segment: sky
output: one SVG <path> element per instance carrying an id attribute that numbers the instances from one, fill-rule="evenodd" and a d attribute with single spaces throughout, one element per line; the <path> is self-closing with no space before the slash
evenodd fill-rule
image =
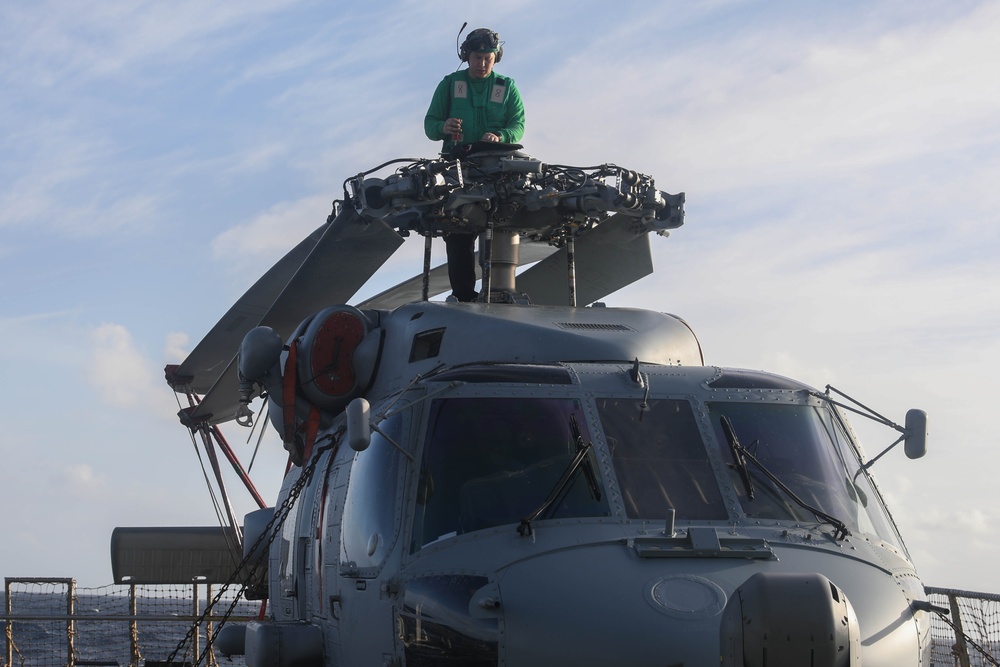
<path id="1" fill-rule="evenodd" d="M 0 571 L 4 576 L 75 577 L 81 587 L 111 584 L 110 539 L 114 526 L 213 525 L 215 516 L 196 451 L 176 416 L 178 402 L 162 378 L 165 363 L 179 363 L 233 302 L 277 259 L 325 220 L 346 178 L 396 157 L 434 157 L 439 147 L 422 136 L 422 119 L 437 81 L 459 66 L 454 43 L 462 24 L 498 30 L 506 47 L 497 71 L 515 78 L 526 104 L 525 151 L 545 162 L 585 166 L 609 162 L 653 176 L 661 190 L 686 193 L 686 224 L 666 238 L 652 237 L 655 274 L 605 299 L 606 303 L 677 313 L 695 329 L 709 364 L 776 371 L 821 389 L 830 383 L 900 423 L 909 407 L 928 411 L 929 454 L 914 462 L 893 450 L 873 469 L 918 570 L 927 585 L 1000 593 L 994 553 L 1000 528 L 1000 432 L 992 423 L 1000 359 L 1000 119 L 1000 2 L 957 0 L 621 2 L 492 2 L 487 13 L 463 3 L 429 0 L 347 4 L 305 0 L 223 2 L 111 0 L 0 3 L 0 418 L 0 485 L 7 500 L 0 521 Z M 412 238 L 355 299 L 371 296 L 420 271 L 421 243 Z M 262 442 L 250 473 L 265 499 L 276 497 L 285 457 L 271 436 Z M 851 419 L 871 457 L 896 438 L 893 431 Z M 247 430 L 231 425 L 223 430 L 246 466 L 257 447 Z M 248 494 L 229 480 L 238 515 L 256 509 Z"/>

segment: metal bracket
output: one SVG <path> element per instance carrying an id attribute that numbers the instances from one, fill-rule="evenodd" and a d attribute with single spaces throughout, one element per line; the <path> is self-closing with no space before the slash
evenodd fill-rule
<path id="1" fill-rule="evenodd" d="M 678 537 L 654 536 L 641 536 L 629 539 L 628 543 L 640 558 L 734 558 L 776 560 L 774 552 L 764 539 L 737 537 L 719 537 L 715 527 L 690 527 L 686 534 Z"/>

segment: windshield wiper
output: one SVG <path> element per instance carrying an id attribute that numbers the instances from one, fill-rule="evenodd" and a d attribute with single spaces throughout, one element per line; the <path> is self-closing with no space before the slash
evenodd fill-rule
<path id="1" fill-rule="evenodd" d="M 584 472 L 594 501 L 600 501 L 602 496 L 596 473 L 589 457 L 583 459 Z M 583 437 L 575 414 L 571 414 L 570 422 L 573 433 L 574 440 L 578 453 L 585 449 L 588 450 L 592 449 L 592 443 L 584 444 Z"/>
<path id="2" fill-rule="evenodd" d="M 748 499 L 753 500 L 755 496 L 754 488 L 752 482 L 744 453 L 746 450 L 740 443 L 731 423 L 727 416 L 722 415 L 720 420 L 736 466 L 745 487 Z"/>
<path id="3" fill-rule="evenodd" d="M 582 467 L 592 496 L 596 502 L 601 500 L 601 492 L 595 472 L 588 456 L 593 447 L 592 443 L 585 444 L 575 415 L 571 415 L 570 421 L 577 452 L 570 464 L 559 479 L 543 503 L 529 515 L 522 519 L 517 528 L 518 533 L 522 536 L 532 535 L 533 530 L 530 524 L 545 512 L 557 506 L 559 501 L 564 497 L 564 493 L 580 468 Z"/>
<path id="4" fill-rule="evenodd" d="M 833 516 L 805 502 L 786 485 L 782 482 L 753 455 L 747 448 L 740 444 L 731 422 L 727 416 L 723 415 L 719 418 L 742 478 L 747 487 L 748 498 L 753 499 L 753 492 L 748 467 L 745 461 L 750 461 L 778 488 L 782 491 L 797 504 L 835 528 L 834 539 L 838 541 L 845 538 L 851 534 L 845 523 Z"/>

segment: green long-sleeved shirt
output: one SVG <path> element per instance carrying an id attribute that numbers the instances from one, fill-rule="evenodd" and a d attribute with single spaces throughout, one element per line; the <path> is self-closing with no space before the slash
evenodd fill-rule
<path id="1" fill-rule="evenodd" d="M 525 116 L 523 102 L 513 79 L 493 72 L 486 79 L 476 80 L 470 77 L 466 68 L 444 77 L 435 90 L 424 121 L 425 133 L 430 140 L 444 140 L 443 152 L 447 152 L 457 143 L 468 144 L 480 140 L 486 132 L 496 133 L 505 143 L 518 143 L 523 136 Z M 444 122 L 451 117 L 462 118 L 463 140 L 458 142 L 443 132 Z"/>

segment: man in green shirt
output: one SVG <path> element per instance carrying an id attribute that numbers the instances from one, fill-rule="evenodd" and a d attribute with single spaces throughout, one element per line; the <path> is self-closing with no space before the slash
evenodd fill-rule
<path id="1" fill-rule="evenodd" d="M 524 134 L 524 109 L 520 94 L 512 79 L 496 73 L 492 67 L 502 59 L 503 45 L 497 33 L 487 28 L 480 28 L 470 32 L 459 48 L 459 58 L 470 65 L 444 77 L 435 90 L 424 121 L 425 135 L 432 140 L 443 140 L 442 154 L 448 155 L 476 142 L 518 143 Z M 475 234 L 452 234 L 445 236 L 448 259 L 449 275 L 454 297 L 460 301 L 476 301 L 474 244 Z"/>
<path id="2" fill-rule="evenodd" d="M 518 143 L 524 134 L 524 109 L 521 97 L 513 79 L 494 72 L 492 67 L 502 59 L 503 46 L 497 33 L 487 28 L 480 28 L 469 33 L 459 50 L 459 57 L 470 66 L 445 76 L 436 89 L 425 117 L 425 135 L 432 140 L 444 140 L 443 153 L 449 153 L 455 146 L 471 144 L 477 141 Z"/>

